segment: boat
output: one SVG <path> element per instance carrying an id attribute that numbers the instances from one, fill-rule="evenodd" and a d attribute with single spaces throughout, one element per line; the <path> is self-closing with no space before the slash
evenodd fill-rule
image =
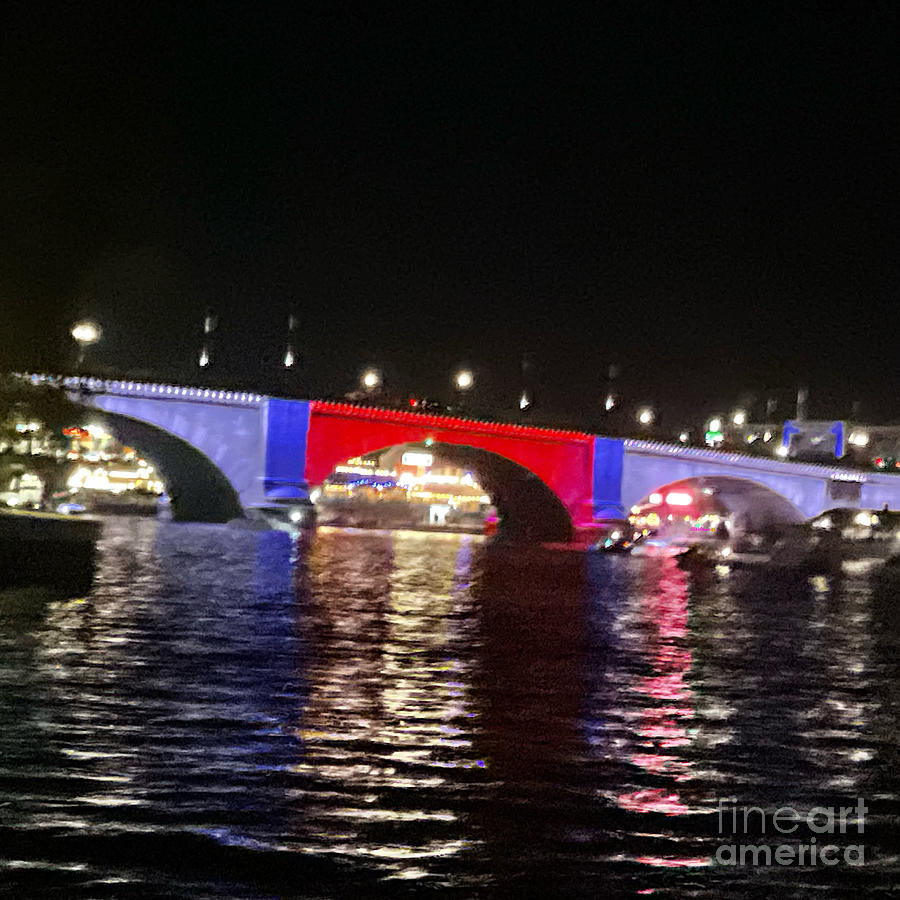
<path id="1" fill-rule="evenodd" d="M 247 509 L 244 517 L 231 523 L 236 526 L 262 530 L 275 530 L 284 531 L 294 536 L 303 531 L 314 531 L 317 523 L 316 508 L 311 502 L 284 503 L 255 506 Z"/>
<path id="2" fill-rule="evenodd" d="M 743 534 L 727 541 L 698 543 L 684 550 L 679 556 L 679 563 L 687 568 L 711 564 L 722 564 L 731 567 L 750 567 L 765 566 L 782 570 L 804 571 L 810 574 L 836 574 L 861 575 L 886 566 L 900 569 L 900 513 L 883 510 L 852 508 L 834 508 L 814 517 L 805 523 L 786 527 L 778 535 Z"/>
<path id="3" fill-rule="evenodd" d="M 60 589 L 72 596 L 88 593 L 92 584 L 95 564 L 96 542 L 102 530 L 102 524 L 94 519 L 49 513 L 0 509 L 0 589 L 28 586 L 48 586 Z"/>
<path id="4" fill-rule="evenodd" d="M 641 541 L 643 537 L 640 532 L 635 532 L 630 522 L 626 520 L 613 520 L 600 526 L 592 535 L 592 549 L 607 553 L 628 553 L 634 549 L 635 545 Z"/>

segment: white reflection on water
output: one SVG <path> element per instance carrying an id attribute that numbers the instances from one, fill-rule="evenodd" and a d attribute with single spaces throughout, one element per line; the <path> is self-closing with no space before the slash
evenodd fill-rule
<path id="1" fill-rule="evenodd" d="M 311 580 L 318 587 L 311 599 L 314 665 L 311 690 L 298 729 L 304 743 L 304 758 L 292 770 L 343 799 L 339 807 L 305 809 L 303 829 L 310 837 L 303 847 L 388 860 L 441 858 L 462 852 L 473 842 L 453 836 L 413 842 L 374 841 L 370 826 L 404 822 L 455 823 L 458 814 L 450 810 L 429 811 L 420 807 L 422 799 L 448 783 L 444 771 L 483 765 L 471 752 L 477 715 L 470 694 L 471 660 L 459 651 L 468 648 L 478 625 L 467 589 L 473 540 L 470 536 L 438 536 L 407 532 L 354 535 L 357 554 L 345 554 L 346 534 L 328 530 L 320 534 L 308 563 Z M 337 594 L 326 585 L 337 577 L 344 588 Z M 315 645 L 328 651 L 317 655 Z"/>

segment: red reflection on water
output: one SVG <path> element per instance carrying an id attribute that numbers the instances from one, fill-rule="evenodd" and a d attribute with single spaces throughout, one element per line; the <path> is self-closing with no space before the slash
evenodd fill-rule
<path id="1" fill-rule="evenodd" d="M 643 739 L 640 744 L 642 751 L 632 755 L 630 760 L 633 765 L 657 776 L 669 777 L 676 783 L 691 778 L 689 761 L 668 751 L 692 743 L 685 724 L 695 715 L 691 702 L 694 693 L 686 679 L 692 664 L 692 655 L 687 643 L 687 574 L 672 560 L 665 560 L 660 567 L 658 583 L 646 592 L 645 621 L 648 627 L 647 642 L 655 673 L 637 679 L 632 688 L 634 693 L 646 696 L 651 701 L 640 712 L 634 731 Z M 616 799 L 621 808 L 639 812 L 661 812 L 667 815 L 684 815 L 691 811 L 682 803 L 678 794 L 662 788 L 626 792 Z M 670 701 L 663 705 L 652 701 Z"/>
<path id="2" fill-rule="evenodd" d="M 663 788 L 654 788 L 624 794 L 617 796 L 617 802 L 620 807 L 629 811 L 647 813 L 660 813 L 671 816 L 688 814 L 691 810 L 681 802 L 678 793 L 668 792 Z"/>

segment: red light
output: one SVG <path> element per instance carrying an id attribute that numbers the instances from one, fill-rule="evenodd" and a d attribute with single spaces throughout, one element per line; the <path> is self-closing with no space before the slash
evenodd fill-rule
<path id="1" fill-rule="evenodd" d="M 464 419 L 443 415 L 413 413 L 412 409 L 402 410 L 387 410 L 370 407 L 357 406 L 349 403 L 341 404 L 329 401 L 315 400 L 309 402 L 311 410 L 316 413 L 333 415 L 338 412 L 353 418 L 378 421 L 386 419 L 426 427 L 430 425 L 472 433 L 485 433 L 496 432 L 502 435 L 556 441 L 561 439 L 581 443 L 587 443 L 593 440 L 593 436 L 587 433 L 532 426 L 521 426 L 510 423 L 493 423 Z M 413 408 L 417 408 L 417 398 L 409 398 Z"/>
<path id="2" fill-rule="evenodd" d="M 880 468 L 884 468 L 884 459 L 880 457 L 875 459 L 875 465 Z"/>
<path id="3" fill-rule="evenodd" d="M 410 396 L 409 400 L 409 404 L 412 408 L 416 406 L 416 399 Z"/>

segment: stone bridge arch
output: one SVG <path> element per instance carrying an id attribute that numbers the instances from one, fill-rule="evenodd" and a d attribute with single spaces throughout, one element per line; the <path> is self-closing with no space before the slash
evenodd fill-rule
<path id="1" fill-rule="evenodd" d="M 679 448 L 647 449 L 630 447 L 626 444 L 621 483 L 622 489 L 622 504 L 626 510 L 660 487 L 688 479 L 737 479 L 748 485 L 757 485 L 783 498 L 806 517 L 814 516 L 828 506 L 827 487 L 829 475 L 823 467 L 767 461 L 741 455 L 698 451 L 671 452 Z"/>
<path id="2" fill-rule="evenodd" d="M 593 437 L 584 434 L 465 420 L 315 401 L 311 402 L 309 428 L 306 440 L 306 483 L 317 486 L 345 459 L 404 444 L 440 446 L 444 457 L 471 460 L 471 466 L 500 501 L 499 510 L 507 513 L 507 523 L 519 530 L 527 520 L 527 532 L 544 541 L 568 541 L 581 521 L 591 519 Z"/>
<path id="3" fill-rule="evenodd" d="M 191 443 L 155 425 L 117 413 L 92 410 L 92 419 L 103 424 L 104 428 L 123 444 L 133 447 L 154 464 L 166 486 L 166 491 L 171 500 L 173 517 L 176 521 L 191 521 L 223 523 L 242 516 L 243 508 L 237 491 L 226 475 L 210 458 Z"/>
<path id="4" fill-rule="evenodd" d="M 802 523 L 807 518 L 804 512 L 788 499 L 764 483 L 746 477 L 717 475 L 698 475 L 656 486 L 635 502 L 637 506 L 649 503 L 655 506 L 654 495 L 659 495 L 663 504 L 668 494 L 690 495 L 702 501 L 701 493 L 711 495 L 730 512 L 738 529 L 742 531 L 761 531 L 785 525 Z"/>
<path id="5" fill-rule="evenodd" d="M 573 538 L 573 522 L 571 516 L 559 497 L 540 477 L 524 466 L 496 452 L 465 444 L 433 441 L 427 445 L 409 442 L 384 446 L 364 446 L 335 460 L 328 474 L 322 475 L 325 463 L 313 470 L 312 476 L 308 473 L 310 487 L 316 486 L 347 458 L 373 456 L 395 447 L 409 446 L 433 453 L 441 462 L 471 470 L 497 509 L 500 520 L 501 533 L 510 538 L 532 542 L 567 542 Z"/>
<path id="6" fill-rule="evenodd" d="M 69 391 L 70 400 L 90 411 L 90 417 L 101 424 L 121 442 L 134 447 L 153 463 L 161 475 L 172 501 L 173 517 L 181 521 L 225 522 L 242 516 L 246 508 L 266 504 L 264 481 L 266 448 L 265 409 L 260 398 L 250 395 L 236 395 L 233 402 L 198 402 L 199 398 L 165 393 L 189 390 L 160 385 L 144 387 L 141 394 Z M 158 395 L 147 394 L 158 389 Z"/>

